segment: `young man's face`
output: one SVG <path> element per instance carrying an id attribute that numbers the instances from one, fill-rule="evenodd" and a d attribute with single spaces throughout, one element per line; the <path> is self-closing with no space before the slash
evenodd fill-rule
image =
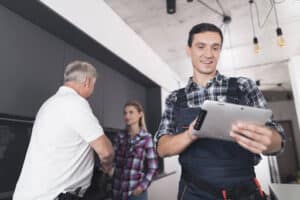
<path id="1" fill-rule="evenodd" d="M 218 60 L 220 55 L 221 49 L 221 38 L 218 32 L 212 32 L 206 31 L 208 32 L 205 32 L 194 34 L 191 47 L 187 47 L 187 52 L 191 59 L 194 70 L 194 73 L 199 73 L 205 75 L 214 75 L 216 71 L 216 68 Z"/>

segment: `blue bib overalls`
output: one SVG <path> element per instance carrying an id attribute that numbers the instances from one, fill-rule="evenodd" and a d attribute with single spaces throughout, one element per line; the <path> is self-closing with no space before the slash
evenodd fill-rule
<path id="1" fill-rule="evenodd" d="M 179 187 L 178 199 L 191 200 L 209 200 L 224 199 L 221 192 L 223 188 L 231 188 L 237 185 L 253 185 L 253 180 L 255 177 L 254 167 L 255 163 L 254 154 L 238 145 L 237 143 L 210 139 L 200 138 L 194 142 L 179 155 L 179 159 L 182 169 L 182 174 Z M 176 133 L 182 133 L 197 116 L 201 108 L 189 108 L 187 105 L 187 98 L 184 89 L 180 89 L 178 93 L 174 111 L 175 117 Z M 237 80 L 234 77 L 229 80 L 229 88 L 226 94 L 226 102 L 238 104 L 246 104 L 244 97 L 238 88 Z M 233 197 L 233 195 L 227 199 L 242 199 L 242 197 Z M 257 198 L 253 196 L 253 198 L 247 197 L 246 200 L 255 199 L 263 199 L 258 197 Z M 255 192 L 256 187 L 252 188 Z M 217 127 L 218 123 L 219 122 L 215 122 Z"/>

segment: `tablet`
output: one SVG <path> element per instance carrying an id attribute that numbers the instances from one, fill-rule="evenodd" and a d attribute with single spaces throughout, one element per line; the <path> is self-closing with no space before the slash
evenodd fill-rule
<path id="1" fill-rule="evenodd" d="M 205 117 L 202 122 L 199 130 L 193 130 L 193 134 L 206 138 L 218 139 L 230 141 L 235 141 L 229 134 L 233 123 L 238 121 L 242 121 L 254 123 L 260 125 L 264 125 L 267 121 L 272 115 L 272 111 L 268 109 L 264 109 L 240 105 L 223 102 L 216 101 L 206 100 L 201 107 L 206 113 Z"/>

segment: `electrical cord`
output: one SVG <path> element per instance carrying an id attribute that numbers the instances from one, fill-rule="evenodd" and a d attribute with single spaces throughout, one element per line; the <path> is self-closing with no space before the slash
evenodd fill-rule
<path id="1" fill-rule="evenodd" d="M 224 31 L 225 35 L 226 33 L 227 32 L 228 36 L 228 39 L 230 52 L 232 64 L 235 65 L 235 58 L 233 54 L 233 49 L 232 40 L 230 26 L 229 24 L 226 26 L 226 24 L 224 26 Z M 227 31 L 226 31 L 226 27 L 228 28 L 227 29 Z M 236 67 L 234 66 L 233 66 L 234 68 Z"/>
<path id="2" fill-rule="evenodd" d="M 205 7 L 209 9 L 215 13 L 223 17 L 224 15 L 224 13 L 222 13 L 219 11 L 213 8 L 206 3 L 201 0 L 198 0 L 198 2 L 205 6 Z"/>
<path id="3" fill-rule="evenodd" d="M 276 17 L 277 15 L 276 9 L 273 8 L 275 7 L 275 4 L 280 4 L 286 2 L 286 0 L 277 1 L 273 0 L 269 0 L 271 5 L 271 6 L 268 11 L 266 16 L 263 21 L 261 19 L 259 11 L 259 7 L 255 0 L 253 1 L 254 3 L 257 16 L 257 23 L 260 29 L 262 29 L 265 25 L 270 16 L 273 9 L 274 9 L 274 10 Z M 225 11 L 222 5 L 219 0 L 216 0 L 216 2 L 222 11 L 222 12 L 212 7 L 208 4 L 201 0 L 198 0 L 199 4 L 200 3 L 207 8 L 213 12 L 223 17 L 225 16 Z M 276 22 L 278 25 L 278 20 Z M 250 9 L 252 9 L 251 7 Z M 252 17 L 253 19 L 253 16 Z M 253 25 L 253 22 L 252 23 Z"/>
<path id="4" fill-rule="evenodd" d="M 225 14 L 225 12 L 223 7 L 219 0 L 216 0 L 217 3 L 221 9 L 223 13 L 224 16 Z"/>
<path id="5" fill-rule="evenodd" d="M 268 10 L 267 15 L 263 21 L 263 22 L 261 21 L 258 6 L 255 0 L 252 2 L 254 2 L 257 15 L 257 20 L 259 28 L 262 29 L 265 25 L 270 16 L 271 13 L 274 8 L 275 16 L 276 14 L 276 23 L 278 26 L 278 19 L 277 12 L 275 8 L 276 5 L 274 4 L 280 4 L 286 2 L 286 0 L 277 1 L 273 0 L 269 0 L 269 1 L 271 5 L 270 9 Z"/>
<path id="6" fill-rule="evenodd" d="M 271 6 L 267 14 L 267 15 L 264 20 L 263 23 L 261 23 L 259 11 L 258 6 L 256 2 L 257 1 L 253 1 L 256 9 L 255 8 L 257 15 L 257 20 L 259 28 L 263 28 L 265 25 L 267 21 L 270 16 L 272 9 L 273 11 L 274 5 L 272 1 L 273 0 L 270 0 Z"/>
<path id="7" fill-rule="evenodd" d="M 254 38 L 256 36 L 255 31 L 254 23 L 253 18 L 252 5 L 252 3 L 249 3 L 250 13 L 251 22 L 253 33 Z"/>
<path id="8" fill-rule="evenodd" d="M 224 23 L 223 21 L 219 26 L 220 29 L 223 30 L 225 24 Z"/>
<path id="9" fill-rule="evenodd" d="M 274 9 L 275 17 L 277 27 L 279 27 L 278 16 L 276 7 L 275 2 L 275 0 L 269 0 L 272 1 Z"/>

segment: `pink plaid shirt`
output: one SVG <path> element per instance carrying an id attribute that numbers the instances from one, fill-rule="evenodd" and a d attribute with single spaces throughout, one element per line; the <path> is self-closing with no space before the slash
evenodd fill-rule
<path id="1" fill-rule="evenodd" d="M 157 156 L 154 149 L 153 139 L 151 134 L 141 129 L 141 132 L 131 139 L 129 133 L 123 131 L 119 133 L 116 137 L 115 145 L 116 149 L 115 166 L 115 171 L 113 185 L 113 193 L 114 199 L 123 200 L 127 200 L 130 195 L 131 195 L 133 190 L 139 186 L 145 191 L 150 184 L 157 170 L 158 166 Z"/>

